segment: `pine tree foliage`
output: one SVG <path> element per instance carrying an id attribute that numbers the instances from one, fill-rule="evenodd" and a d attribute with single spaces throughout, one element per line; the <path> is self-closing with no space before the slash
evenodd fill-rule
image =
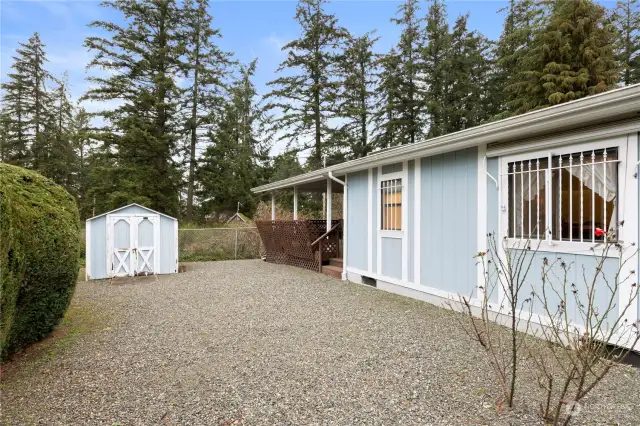
<path id="1" fill-rule="evenodd" d="M 266 96 L 269 101 L 266 108 L 278 111 L 279 115 L 275 118 L 273 130 L 279 135 L 277 139 L 285 141 L 296 150 L 312 149 L 310 167 L 316 168 L 321 166 L 328 133 L 330 132 L 329 119 L 335 116 L 336 104 L 340 83 L 335 77 L 338 60 L 338 51 L 347 36 L 347 31 L 338 26 L 337 17 L 324 11 L 326 0 L 298 0 L 295 18 L 300 27 L 301 37 L 286 44 L 282 50 L 287 52 L 287 57 L 280 65 L 277 72 L 287 74 L 268 83 L 274 89 Z"/>
<path id="2" fill-rule="evenodd" d="M 210 142 L 199 162 L 199 167 L 195 173 L 199 187 L 198 196 L 202 201 L 202 213 L 211 214 L 234 213 L 239 202 L 243 212 L 252 212 L 256 206 L 255 198 L 250 189 L 258 184 L 260 160 L 265 158 L 262 142 L 257 135 L 262 114 L 261 107 L 255 103 L 256 89 L 251 80 L 255 72 L 256 64 L 255 59 L 247 66 L 240 67 L 240 76 L 229 89 L 229 98 L 225 104 L 222 119 L 216 129 L 208 131 Z"/>
<path id="3" fill-rule="evenodd" d="M 349 37 L 338 65 L 338 77 L 342 82 L 337 111 L 338 116 L 344 121 L 336 133 L 341 142 L 338 144 L 349 152 L 351 158 L 357 158 L 364 157 L 375 148 L 369 130 L 373 116 L 372 112 L 375 107 L 374 90 L 375 78 L 375 56 L 373 52 L 373 47 L 377 39 L 366 33 L 363 37 Z"/>
<path id="4" fill-rule="evenodd" d="M 221 37 L 219 30 L 212 27 L 213 18 L 208 11 L 208 0 L 187 0 L 184 4 L 185 14 L 186 36 L 189 41 L 186 56 L 184 68 L 189 79 L 189 86 L 184 95 L 188 118 L 187 123 L 188 143 L 186 149 L 188 157 L 188 167 L 186 211 L 186 219 L 191 220 L 193 213 L 195 174 L 197 163 L 197 149 L 199 143 L 205 143 L 207 134 L 217 120 L 221 119 L 224 102 L 225 80 L 230 73 L 231 55 L 223 51 L 214 42 Z"/>
<path id="5" fill-rule="evenodd" d="M 527 52 L 533 47 L 534 31 L 535 26 L 540 23 L 540 17 L 541 9 L 531 0 L 510 0 L 508 5 L 504 10 L 506 14 L 502 33 L 495 46 L 494 71 L 488 83 L 491 89 L 489 96 L 493 97 L 493 111 L 496 115 L 496 119 L 504 118 L 511 115 L 521 106 L 518 100 L 517 86 L 522 77 L 521 72 L 525 71 L 524 65 Z"/>
<path id="6" fill-rule="evenodd" d="M 85 46 L 96 54 L 88 67 L 106 71 L 105 75 L 88 77 L 93 86 L 85 95 L 86 100 L 118 103 L 116 107 L 99 113 L 108 124 L 100 136 L 104 146 L 104 155 L 114 155 L 112 164 L 102 169 L 105 175 L 101 182 L 104 186 L 102 193 L 107 199 L 105 208 L 115 208 L 125 203 L 138 202 L 171 215 L 177 215 L 179 210 L 180 171 L 174 162 L 180 130 L 177 112 L 182 91 L 175 81 L 182 72 L 187 40 L 184 30 L 184 14 L 174 0 L 118 0 L 102 2 L 102 6 L 120 12 L 125 19 L 122 25 L 107 21 L 95 21 L 89 27 L 107 31 L 108 37 L 90 36 L 85 41 Z"/>
<path id="7" fill-rule="evenodd" d="M 407 0 L 404 4 L 400 5 L 397 12 L 397 16 L 391 20 L 402 28 L 399 42 L 396 49 L 399 60 L 399 84 L 397 94 L 397 117 L 396 115 L 394 142 L 399 144 L 414 143 L 424 130 L 425 124 L 425 102 L 423 93 L 424 89 L 421 84 L 424 70 L 424 64 L 422 56 L 422 49 L 424 42 L 424 38 L 421 25 L 422 21 L 419 15 L 419 0 Z"/>
<path id="8" fill-rule="evenodd" d="M 549 14 L 542 26 L 535 31 L 533 45 L 527 52 L 523 60 L 518 82 L 512 85 L 516 98 L 513 103 L 517 114 L 547 106 L 581 98 L 589 95 L 606 91 L 615 86 L 619 78 L 619 71 L 614 56 L 615 32 L 609 24 L 603 7 L 589 0 L 559 0 L 550 4 Z"/>
<path id="9" fill-rule="evenodd" d="M 9 163 L 42 171 L 48 156 L 48 142 L 45 137 L 45 126 L 49 119 L 48 115 L 51 99 L 47 90 L 47 84 L 51 82 L 52 77 L 44 67 L 46 60 L 45 46 L 37 32 L 24 43 L 20 42 L 13 59 L 12 72 L 8 73 L 8 81 L 1 86 L 4 92 L 3 103 L 3 113 L 12 118 L 7 124 L 6 158 Z"/>
<path id="10" fill-rule="evenodd" d="M 616 56 L 621 68 L 621 80 L 624 85 L 636 84 L 640 82 L 640 0 L 619 0 L 613 13 L 614 22 L 617 29 Z"/>
<path id="11" fill-rule="evenodd" d="M 451 46 L 451 36 L 447 22 L 446 6 L 438 0 L 434 0 L 428 9 L 425 32 L 426 38 L 422 52 L 424 63 L 421 79 L 425 94 L 426 109 L 429 116 L 429 122 L 427 136 L 432 137 L 443 135 L 449 131 L 448 105 L 450 100 L 449 85 L 454 84 L 454 77 L 448 74 L 458 71 L 452 69 Z M 462 60 L 462 50 L 457 55 Z"/>
<path id="12" fill-rule="evenodd" d="M 397 136 L 400 123 L 399 110 L 400 112 L 400 97 L 401 85 L 400 70 L 401 58 L 393 47 L 387 55 L 379 55 L 376 59 L 376 65 L 379 72 L 377 78 L 377 84 L 374 90 L 376 102 L 378 107 L 373 114 L 373 128 L 374 134 L 373 139 L 374 145 L 381 148 L 385 148 L 393 146 L 397 144 Z"/>
<path id="13" fill-rule="evenodd" d="M 447 64 L 448 71 L 445 77 L 447 83 L 445 101 L 444 99 L 446 123 L 442 123 L 446 133 L 450 133 L 480 124 L 488 119 L 484 97 L 486 96 L 485 87 L 487 83 L 490 65 L 487 58 L 488 42 L 484 37 L 467 29 L 468 15 L 462 15 L 457 19 L 451 35 L 451 41 Z"/>

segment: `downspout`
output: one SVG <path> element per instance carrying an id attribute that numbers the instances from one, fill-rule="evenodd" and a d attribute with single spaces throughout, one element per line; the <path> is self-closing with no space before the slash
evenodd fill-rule
<path id="1" fill-rule="evenodd" d="M 347 227 L 347 195 L 348 187 L 347 182 L 347 177 L 345 174 L 345 182 L 335 177 L 330 170 L 328 173 L 328 178 L 342 185 L 343 185 L 343 247 L 343 263 L 342 280 L 347 280 L 347 274 L 346 269 L 347 265 L 348 241 L 347 234 L 348 236 Z"/>

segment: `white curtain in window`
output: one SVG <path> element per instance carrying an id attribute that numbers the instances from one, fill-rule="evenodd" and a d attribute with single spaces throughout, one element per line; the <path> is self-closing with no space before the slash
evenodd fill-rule
<path id="1" fill-rule="evenodd" d="M 617 163 L 607 163 L 606 168 L 606 177 L 604 164 L 600 164 L 592 165 L 586 164 L 582 166 L 582 183 L 608 202 L 612 201 L 616 198 L 617 192 L 617 176 L 616 171 L 617 167 Z M 567 169 L 571 174 L 579 179 L 581 178 L 580 166 L 574 166 Z M 593 169 L 595 169 L 595 174 L 592 180 Z M 606 198 L 605 195 L 605 184 L 606 186 Z"/>

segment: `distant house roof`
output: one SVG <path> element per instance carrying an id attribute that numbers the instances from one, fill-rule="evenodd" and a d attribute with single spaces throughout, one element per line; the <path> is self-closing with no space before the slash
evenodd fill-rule
<path id="1" fill-rule="evenodd" d="M 135 206 L 143 209 L 148 211 L 152 213 L 158 214 L 171 219 L 174 220 L 178 220 L 175 218 L 170 216 L 141 205 L 137 203 L 133 203 L 126 205 L 110 211 L 100 214 L 86 220 L 89 221 L 109 214 L 113 214 L 124 209 Z"/>
<path id="2" fill-rule="evenodd" d="M 229 223 L 235 220 L 241 221 L 244 223 L 250 223 L 251 221 L 248 217 L 241 213 L 237 212 L 224 223 Z"/>
<path id="3" fill-rule="evenodd" d="M 252 189 L 253 193 L 259 193 L 297 186 L 302 188 L 334 176 L 338 177 L 346 174 L 386 164 L 415 158 L 431 156 L 490 143 L 521 140 L 613 121 L 637 117 L 640 110 L 640 84 L 635 84 L 606 92 L 477 126 L 411 144 L 402 145 L 372 153 L 364 157 L 331 166 L 260 186 Z"/>

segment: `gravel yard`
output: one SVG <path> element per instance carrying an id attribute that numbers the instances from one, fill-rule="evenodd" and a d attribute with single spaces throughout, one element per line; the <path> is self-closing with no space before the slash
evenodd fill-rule
<path id="1" fill-rule="evenodd" d="M 539 424 L 533 406 L 500 412 L 484 357 L 452 320 L 452 313 L 432 305 L 299 269 L 253 261 L 224 261 L 189 265 L 187 273 L 119 285 L 100 282 L 79 283 L 70 310 L 66 335 L 57 342 L 52 339 L 6 367 L 2 387 L 2 424 L 128 425 L 343 424 Z M 616 370 L 586 401 L 576 424 L 640 424 L 640 377 L 635 369 L 625 366 Z M 529 379 L 519 397 L 524 398 L 537 391 L 536 383 Z"/>

